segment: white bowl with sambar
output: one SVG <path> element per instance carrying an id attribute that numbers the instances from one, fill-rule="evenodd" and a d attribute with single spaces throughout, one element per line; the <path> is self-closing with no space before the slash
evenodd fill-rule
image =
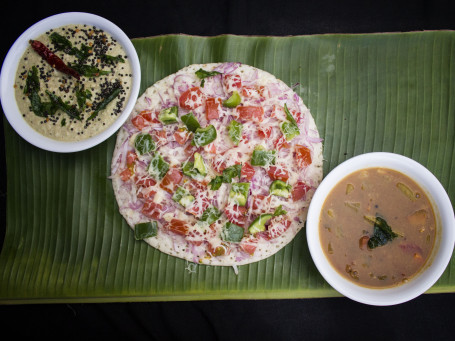
<path id="1" fill-rule="evenodd" d="M 340 164 L 326 176 L 316 191 L 309 208 L 307 223 L 307 238 L 310 252 L 316 266 L 324 278 L 333 288 L 346 297 L 362 303 L 381 306 L 398 304 L 411 300 L 428 290 L 440 277 L 451 259 L 455 240 L 455 223 L 453 207 L 445 190 L 436 177 L 422 165 L 407 157 L 392 153 L 376 152 L 356 156 Z"/>

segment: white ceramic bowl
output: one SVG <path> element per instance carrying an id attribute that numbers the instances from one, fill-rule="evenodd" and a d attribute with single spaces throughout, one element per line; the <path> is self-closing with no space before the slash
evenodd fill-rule
<path id="1" fill-rule="evenodd" d="M 45 150 L 64 153 L 84 150 L 92 147 L 104 141 L 116 132 L 126 120 L 131 112 L 139 94 L 141 71 L 138 56 L 134 47 L 130 40 L 122 30 L 111 22 L 99 16 L 87 13 L 75 12 L 69 12 L 55 15 L 44 19 L 35 24 L 28 29 L 18 38 L 10 49 L 6 57 L 2 66 L 0 80 L 0 91 L 1 103 L 5 114 L 8 120 L 11 125 L 19 135 L 30 143 Z M 133 76 L 129 100 L 125 104 L 124 109 L 115 122 L 100 134 L 85 140 L 74 142 L 63 142 L 48 138 L 34 130 L 23 118 L 17 106 L 13 87 L 19 61 L 28 45 L 29 39 L 34 39 L 50 29 L 69 24 L 86 24 L 98 27 L 107 32 L 122 45 L 125 50 L 131 64 Z"/>
<path id="2" fill-rule="evenodd" d="M 397 154 L 381 152 L 377 153 L 368 153 L 354 157 L 342 163 L 331 171 L 324 179 L 316 191 L 310 205 L 308 214 L 306 231 L 309 248 L 312 258 L 319 271 L 328 283 L 341 294 L 355 301 L 367 304 L 381 306 L 398 304 L 411 300 L 428 290 L 441 276 L 451 259 L 455 240 L 455 221 L 453 208 L 449 198 L 444 188 L 433 174 L 420 164 L 409 158 Z M 410 177 L 419 184 L 426 193 L 433 205 L 437 221 L 437 234 L 435 244 L 427 266 L 407 283 L 392 288 L 374 289 L 360 286 L 344 278 L 332 267 L 325 255 L 320 241 L 319 230 L 319 220 L 322 206 L 326 198 L 336 184 L 349 174 L 358 170 L 371 167 L 381 167 L 396 170 Z"/>

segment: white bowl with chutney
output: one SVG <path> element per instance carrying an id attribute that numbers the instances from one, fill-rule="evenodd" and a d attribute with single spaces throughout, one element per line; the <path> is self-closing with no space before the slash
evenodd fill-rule
<path id="1" fill-rule="evenodd" d="M 2 107 L 10 124 L 20 136 L 30 143 L 44 150 L 64 153 L 81 151 L 92 147 L 104 141 L 116 132 L 127 119 L 136 101 L 139 91 L 141 74 L 138 56 L 132 42 L 119 27 L 102 17 L 87 13 L 71 12 L 54 15 L 38 22 L 25 31 L 16 41 L 10 49 L 2 65 L 0 83 L 0 94 Z M 37 52 L 43 46 L 48 49 L 76 73 L 68 72 L 54 65 L 58 64 Z M 39 84 L 39 92 L 27 91 L 27 79 L 35 80 L 35 84 Z M 41 93 L 41 104 L 32 105 L 32 94 Z M 43 45 L 32 45 L 33 41 L 40 43 Z M 71 46 L 66 45 L 70 40 Z"/>
<path id="2" fill-rule="evenodd" d="M 324 179 L 316 191 L 309 208 L 306 230 L 309 249 L 314 263 L 326 281 L 341 294 L 353 300 L 366 304 L 382 306 L 399 304 L 410 300 L 427 291 L 439 278 L 447 267 L 452 255 L 455 239 L 455 223 L 453 207 L 444 188 L 433 174 L 414 160 L 397 154 L 380 152 L 360 155 L 345 161 L 331 171 Z"/>

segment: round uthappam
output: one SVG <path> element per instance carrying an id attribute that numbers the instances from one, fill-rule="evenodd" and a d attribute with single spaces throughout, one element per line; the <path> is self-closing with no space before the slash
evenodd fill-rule
<path id="1" fill-rule="evenodd" d="M 304 225 L 310 200 L 322 177 L 322 142 L 313 118 L 299 96 L 287 85 L 269 73 L 254 67 L 237 63 L 212 63 L 191 65 L 151 85 L 138 100 L 129 119 L 119 131 L 112 161 L 112 182 L 120 212 L 134 231 L 135 238 L 146 242 L 164 253 L 200 264 L 231 266 L 252 263 L 273 255 L 290 242 Z"/>

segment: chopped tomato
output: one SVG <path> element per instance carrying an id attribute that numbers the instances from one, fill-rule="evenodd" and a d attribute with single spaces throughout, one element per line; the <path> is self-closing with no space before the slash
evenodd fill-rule
<path id="1" fill-rule="evenodd" d="M 157 192 L 150 188 L 141 188 L 138 193 L 137 196 L 139 198 L 145 199 L 149 199 L 153 198 L 156 193 Z"/>
<path id="2" fill-rule="evenodd" d="M 304 117 L 304 116 L 305 115 L 300 112 L 292 111 L 292 114 L 298 124 L 299 124 L 303 121 Z"/>
<path id="3" fill-rule="evenodd" d="M 290 227 L 291 223 L 291 221 L 287 219 L 281 219 L 281 217 L 277 217 L 279 218 L 273 218 L 268 226 L 267 231 L 267 235 L 268 239 L 272 239 L 276 238 L 281 235 Z"/>
<path id="4" fill-rule="evenodd" d="M 130 168 L 127 168 L 120 173 L 120 178 L 121 176 L 122 181 L 126 181 L 130 179 L 132 175 L 132 172 Z"/>
<path id="5" fill-rule="evenodd" d="M 206 190 L 207 186 L 206 183 L 200 182 L 195 180 L 191 180 L 191 181 L 186 182 L 184 186 L 190 193 L 194 195 L 199 192 L 202 191 Z"/>
<path id="6" fill-rule="evenodd" d="M 251 98 L 260 98 L 264 99 L 264 98 L 268 97 L 268 91 L 266 87 L 264 86 L 259 86 L 253 87 L 247 86 L 243 86 L 242 90 L 242 94 L 244 97 Z"/>
<path id="7" fill-rule="evenodd" d="M 271 137 L 272 131 L 272 127 L 268 126 L 261 126 L 259 127 L 258 128 L 258 136 L 262 139 L 268 139 Z"/>
<path id="8" fill-rule="evenodd" d="M 276 140 L 275 144 L 275 148 L 278 150 L 281 150 L 283 148 L 289 148 L 290 146 L 286 139 L 284 135 L 282 135 Z"/>
<path id="9" fill-rule="evenodd" d="M 142 116 L 138 115 L 132 119 L 132 123 L 138 130 L 142 130 L 146 125 L 146 121 Z"/>
<path id="10" fill-rule="evenodd" d="M 156 111 L 153 112 L 149 110 L 143 110 L 145 111 L 141 111 L 139 115 L 143 117 L 146 121 L 153 123 L 161 123 L 158 119 L 158 112 Z"/>
<path id="11" fill-rule="evenodd" d="M 281 121 L 283 121 L 287 120 L 286 114 L 283 107 L 277 105 L 273 105 L 271 115 L 271 117 L 275 118 Z"/>
<path id="12" fill-rule="evenodd" d="M 185 155 L 189 158 L 193 156 L 195 152 L 197 152 L 199 149 L 199 147 L 193 146 L 190 144 L 188 144 L 184 149 L 184 151 Z"/>
<path id="13" fill-rule="evenodd" d="M 253 166 L 252 167 L 249 163 L 245 163 L 242 165 L 241 172 L 241 177 L 247 179 L 245 180 L 251 181 L 255 173 L 255 170 Z"/>
<path id="14" fill-rule="evenodd" d="M 160 130 L 162 131 L 155 131 L 154 135 L 154 139 L 159 145 L 163 145 L 167 143 L 167 134 L 165 130 Z"/>
<path id="15" fill-rule="evenodd" d="M 247 253 L 251 255 L 253 255 L 257 247 L 258 239 L 252 236 L 248 238 L 245 238 L 241 241 L 239 245 L 242 250 Z"/>
<path id="16" fill-rule="evenodd" d="M 178 219 L 172 219 L 171 221 L 167 222 L 163 227 L 174 233 L 181 235 L 187 235 L 188 233 L 189 226 L 183 221 Z"/>
<path id="17" fill-rule="evenodd" d="M 214 142 L 213 142 L 209 144 L 205 146 L 204 145 L 204 150 L 209 153 L 213 154 L 217 154 L 217 150 L 216 146 Z"/>
<path id="18" fill-rule="evenodd" d="M 203 237 L 201 233 L 199 231 L 195 230 L 190 230 L 186 238 L 186 240 L 194 245 L 199 246 L 203 243 Z"/>
<path id="19" fill-rule="evenodd" d="M 253 197 L 252 195 L 251 207 L 254 214 L 262 214 L 268 212 L 269 210 L 270 205 L 272 197 L 269 195 L 270 196 L 258 195 L 254 195 Z"/>
<path id="20" fill-rule="evenodd" d="M 258 106 L 240 106 L 236 108 L 240 119 L 250 121 L 261 122 L 263 119 L 264 115 L 264 111 L 262 107 Z"/>
<path id="21" fill-rule="evenodd" d="M 188 110 L 193 110 L 202 105 L 203 105 L 203 94 L 199 87 L 194 87 L 189 89 L 182 94 L 179 99 L 179 104 L 181 108 Z"/>
<path id="22" fill-rule="evenodd" d="M 225 88 L 225 92 L 229 94 L 233 91 L 239 91 L 242 87 L 242 83 L 240 75 L 232 74 L 227 74 L 223 75 L 223 83 Z"/>
<path id="23" fill-rule="evenodd" d="M 258 95 L 258 93 L 256 89 L 251 87 L 244 86 L 242 89 L 242 94 L 243 96 L 248 98 L 255 97 L 255 95 Z"/>
<path id="24" fill-rule="evenodd" d="M 298 181 L 294 186 L 292 190 L 291 194 L 293 201 L 297 201 L 303 198 L 306 194 L 310 188 L 306 183 L 302 181 Z"/>
<path id="25" fill-rule="evenodd" d="M 258 94 L 259 92 L 260 97 L 265 98 L 269 97 L 269 93 L 268 89 L 264 86 L 260 86 L 257 88 Z"/>
<path id="26" fill-rule="evenodd" d="M 298 166 L 302 168 L 304 168 L 308 166 L 312 162 L 310 150 L 306 147 L 301 145 L 295 145 L 296 158 Z"/>
<path id="27" fill-rule="evenodd" d="M 138 187 L 140 187 L 147 188 L 155 185 L 156 183 L 156 182 L 153 178 L 145 176 L 141 178 L 136 177 L 135 182 Z"/>
<path id="28" fill-rule="evenodd" d="M 187 130 L 183 128 L 179 128 L 174 134 L 174 137 L 177 142 L 181 145 L 184 145 L 189 139 L 191 135 L 191 133 Z"/>
<path id="29" fill-rule="evenodd" d="M 286 182 L 289 178 L 289 173 L 285 168 L 271 165 L 273 166 L 271 166 L 269 167 L 268 174 L 272 180 L 280 180 Z"/>
<path id="30" fill-rule="evenodd" d="M 128 151 L 127 156 L 127 164 L 128 168 L 130 168 L 134 165 L 135 161 L 137 158 L 137 154 L 133 151 Z"/>
<path id="31" fill-rule="evenodd" d="M 160 187 L 166 191 L 172 194 L 176 189 L 178 185 L 181 181 L 183 177 L 183 174 L 179 169 L 175 168 L 171 168 L 166 174 L 162 180 L 160 184 Z"/>
<path id="32" fill-rule="evenodd" d="M 164 209 L 163 205 L 155 203 L 151 200 L 147 200 L 144 205 L 141 211 L 144 215 L 150 218 L 155 219 L 161 219 L 164 211 Z"/>
<path id="33" fill-rule="evenodd" d="M 219 110 L 221 106 L 221 99 L 209 98 L 206 101 L 206 114 L 207 120 L 218 119 L 219 117 Z"/>
<path id="34" fill-rule="evenodd" d="M 210 204 L 210 200 L 204 195 L 199 194 L 198 196 L 196 192 L 195 199 L 186 209 L 186 212 L 191 214 L 198 218 L 202 215 L 204 211 L 208 208 Z"/>
<path id="35" fill-rule="evenodd" d="M 160 122 L 157 118 L 157 114 L 152 112 L 148 110 L 144 110 L 132 119 L 132 123 L 138 130 L 142 130 L 143 128 L 151 123 L 160 123 Z"/>
<path id="36" fill-rule="evenodd" d="M 223 170 L 228 167 L 227 166 L 226 163 L 224 159 L 220 160 L 217 160 L 217 158 L 214 158 L 212 161 L 212 166 L 214 170 L 218 173 L 222 173 Z"/>
<path id="37" fill-rule="evenodd" d="M 228 220 L 232 223 L 243 227 L 246 223 L 247 218 L 246 214 L 247 210 L 245 206 L 232 205 L 234 206 L 228 206 L 226 207 L 224 212 L 226 215 Z"/>

